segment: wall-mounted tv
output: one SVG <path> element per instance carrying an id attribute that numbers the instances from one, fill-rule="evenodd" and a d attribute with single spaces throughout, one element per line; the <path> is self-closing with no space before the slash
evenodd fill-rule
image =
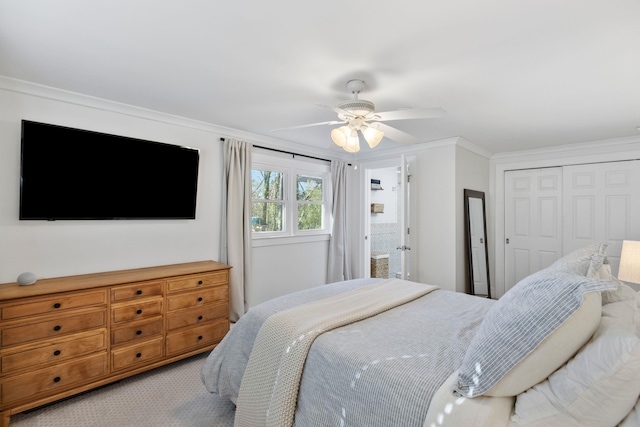
<path id="1" fill-rule="evenodd" d="M 31 121 L 23 120 L 21 139 L 21 167 L 19 220 L 104 220 L 127 219 L 195 219 L 199 153 L 197 149 Z"/>

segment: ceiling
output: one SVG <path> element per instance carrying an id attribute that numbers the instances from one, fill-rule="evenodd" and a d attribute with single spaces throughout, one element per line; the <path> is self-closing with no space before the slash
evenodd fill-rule
<path id="1" fill-rule="evenodd" d="M 273 132 L 274 129 L 336 119 L 334 112 L 318 104 L 333 105 L 352 98 L 345 86 L 348 79 L 363 79 L 367 86 L 360 98 L 375 102 L 378 112 L 410 107 L 441 107 L 448 113 L 444 118 L 386 122 L 427 142 L 459 136 L 493 153 L 639 135 L 640 119 L 640 3 L 636 0 L 474 0 L 406 1 L 325 0 L 313 2 L 294 0 L 257 1 L 167 0 L 0 0 L 0 75 L 67 90 L 322 149 L 333 150 L 328 126 Z M 376 150 L 398 146 L 385 138 Z"/>

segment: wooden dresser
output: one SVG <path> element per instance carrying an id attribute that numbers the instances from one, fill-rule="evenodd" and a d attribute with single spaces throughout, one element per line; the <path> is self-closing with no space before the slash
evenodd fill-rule
<path id="1" fill-rule="evenodd" d="M 216 346 L 229 330 L 229 266 L 213 261 L 189 263 L 40 280 L 34 285 L 20 286 L 16 283 L 0 284 L 0 413 L 3 427 L 8 427 L 11 415 L 212 349 Z"/>

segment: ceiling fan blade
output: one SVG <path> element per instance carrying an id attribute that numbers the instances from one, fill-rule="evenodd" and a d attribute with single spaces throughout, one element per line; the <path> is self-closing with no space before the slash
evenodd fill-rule
<path id="1" fill-rule="evenodd" d="M 375 121 L 390 121 L 412 119 L 437 118 L 445 116 L 446 114 L 445 110 L 439 107 L 435 107 L 433 108 L 424 108 L 406 109 L 384 112 L 377 112 L 374 114 L 380 118 Z"/>
<path id="2" fill-rule="evenodd" d="M 348 111 L 338 108 L 339 107 L 330 106 L 322 104 L 315 104 L 318 106 L 324 108 L 329 109 L 333 111 L 338 114 L 341 114 L 348 117 L 353 117 L 353 114 Z"/>
<path id="3" fill-rule="evenodd" d="M 335 121 L 330 121 L 315 123 L 308 124 L 295 126 L 276 129 L 272 130 L 272 132 L 276 132 L 278 131 L 296 129 L 310 127 L 324 125 L 330 125 L 341 124 L 345 123 L 345 121 L 341 121 L 333 120 Z"/>
<path id="4" fill-rule="evenodd" d="M 411 145 L 419 142 L 417 138 L 407 133 L 383 123 L 378 123 L 377 126 L 378 129 L 384 132 L 384 137 L 388 138 L 394 141 L 404 145 Z"/>

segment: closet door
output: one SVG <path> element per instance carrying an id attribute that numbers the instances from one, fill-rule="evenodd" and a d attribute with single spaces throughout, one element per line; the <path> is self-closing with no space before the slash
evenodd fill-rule
<path id="1" fill-rule="evenodd" d="M 505 172 L 505 292 L 523 278 L 530 274 L 548 266 L 562 255 L 562 167 L 511 171 Z"/>
<path id="2" fill-rule="evenodd" d="M 612 272 L 617 276 L 622 240 L 640 240 L 640 160 L 568 166 L 563 167 L 563 210 L 564 214 L 563 233 L 563 250 L 565 254 L 594 242 L 609 241 L 610 245 L 607 250 L 608 257 L 612 265 Z"/>

